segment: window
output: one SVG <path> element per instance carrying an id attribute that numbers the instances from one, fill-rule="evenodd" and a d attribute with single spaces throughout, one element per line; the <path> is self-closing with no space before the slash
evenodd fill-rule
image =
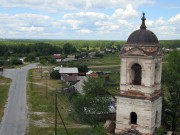
<path id="1" fill-rule="evenodd" d="M 135 112 L 131 112 L 130 115 L 130 120 L 131 124 L 137 124 L 137 114 Z"/>
<path id="2" fill-rule="evenodd" d="M 158 111 L 156 111 L 155 122 L 156 125 L 158 121 Z"/>
<path id="3" fill-rule="evenodd" d="M 132 84 L 137 85 L 141 85 L 141 80 L 142 76 L 141 78 L 142 74 L 142 69 L 140 65 L 136 63 L 137 64 L 133 64 L 131 68 L 132 70 L 132 75 L 133 73 L 132 77 L 133 76 L 132 80 Z"/>
<path id="4" fill-rule="evenodd" d="M 155 75 L 154 82 L 155 84 L 158 83 L 158 77 L 159 67 L 157 63 L 155 65 Z"/>

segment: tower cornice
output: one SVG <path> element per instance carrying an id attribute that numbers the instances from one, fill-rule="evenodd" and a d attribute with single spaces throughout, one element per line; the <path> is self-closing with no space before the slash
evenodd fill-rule
<path id="1" fill-rule="evenodd" d="M 147 100 L 153 101 L 159 98 L 160 96 L 161 98 L 163 94 L 162 94 L 161 90 L 157 90 L 152 93 L 153 94 L 145 95 L 145 93 L 138 91 L 133 90 L 129 90 L 127 91 L 123 91 L 122 93 L 122 91 L 118 94 L 117 95 L 117 96 L 122 97 L 130 98 L 134 99 L 138 99 Z"/>

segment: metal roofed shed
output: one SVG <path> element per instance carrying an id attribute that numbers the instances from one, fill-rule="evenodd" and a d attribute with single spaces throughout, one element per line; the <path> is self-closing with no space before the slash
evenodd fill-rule
<path id="1" fill-rule="evenodd" d="M 59 73 L 62 74 L 78 74 L 79 73 L 78 68 L 74 67 L 72 68 L 68 68 L 60 67 L 59 69 Z"/>

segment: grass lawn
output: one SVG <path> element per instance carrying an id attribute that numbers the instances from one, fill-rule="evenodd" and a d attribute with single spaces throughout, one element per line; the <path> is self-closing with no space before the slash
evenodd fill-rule
<path id="1" fill-rule="evenodd" d="M 119 52 L 115 52 L 117 53 L 111 54 L 113 53 L 105 54 L 103 58 L 87 58 L 79 61 L 76 63 L 82 63 L 87 65 L 88 66 L 105 66 L 120 65 Z"/>
<path id="2" fill-rule="evenodd" d="M 48 127 L 44 128 L 32 126 L 29 128 L 29 134 L 32 135 L 38 135 L 36 134 L 45 135 L 54 135 L 54 128 L 52 127 Z M 90 132 L 92 131 L 88 128 L 69 128 L 67 129 L 69 134 L 70 135 L 85 135 L 89 132 Z M 63 128 L 58 128 L 57 130 L 57 134 L 60 135 L 67 135 L 65 129 Z"/>
<path id="3" fill-rule="evenodd" d="M 11 80 L 7 78 L 1 77 L 0 78 L 0 122 L 4 113 L 4 108 L 8 97 L 8 93 Z"/>
<path id="4" fill-rule="evenodd" d="M 44 76 L 41 80 L 41 73 L 39 69 L 37 68 L 38 69 L 33 69 L 29 71 L 28 82 L 27 89 L 28 105 L 29 111 L 28 115 L 29 121 L 29 125 L 27 129 L 27 135 L 35 135 L 39 134 L 46 135 L 53 135 L 54 119 L 54 110 L 55 92 L 56 88 L 58 90 L 66 84 L 63 83 L 59 80 L 53 80 L 48 77 L 47 80 L 48 91 L 47 96 L 49 98 L 46 98 L 46 79 Z M 58 107 L 61 113 L 63 119 L 69 131 L 73 133 L 73 135 L 79 135 L 83 134 L 86 130 L 90 128 L 90 126 L 86 125 L 81 125 L 74 122 L 69 115 L 70 108 L 70 104 L 68 100 L 68 95 L 58 92 Z M 61 120 L 58 115 L 58 124 L 59 134 L 65 135 L 65 129 L 63 132 L 63 125 Z M 42 70 L 46 70 L 48 69 L 44 69 Z"/>

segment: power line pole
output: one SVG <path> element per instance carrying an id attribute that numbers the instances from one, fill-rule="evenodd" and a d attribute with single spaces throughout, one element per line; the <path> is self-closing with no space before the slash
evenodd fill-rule
<path id="1" fill-rule="evenodd" d="M 48 98 L 47 95 L 47 73 L 46 76 L 46 98 Z"/>
<path id="2" fill-rule="evenodd" d="M 57 94 L 57 90 L 56 88 L 55 97 L 55 128 L 54 135 L 57 135 L 57 112 L 62 122 L 65 129 L 67 135 L 69 135 L 69 134 L 64 122 L 59 110 L 57 104 L 57 98 L 58 100 Z"/>
<path id="3" fill-rule="evenodd" d="M 48 98 L 47 89 L 48 91 L 47 79 L 49 75 L 49 71 L 47 70 L 43 72 L 46 78 L 46 96 L 47 100 Z"/>
<path id="4" fill-rule="evenodd" d="M 64 127 L 67 135 L 69 135 L 68 131 L 63 120 L 59 110 L 58 109 L 57 107 L 57 111 L 60 117 Z"/>
<path id="5" fill-rule="evenodd" d="M 55 95 L 55 130 L 54 135 L 57 135 L 57 90 L 56 88 Z"/>

